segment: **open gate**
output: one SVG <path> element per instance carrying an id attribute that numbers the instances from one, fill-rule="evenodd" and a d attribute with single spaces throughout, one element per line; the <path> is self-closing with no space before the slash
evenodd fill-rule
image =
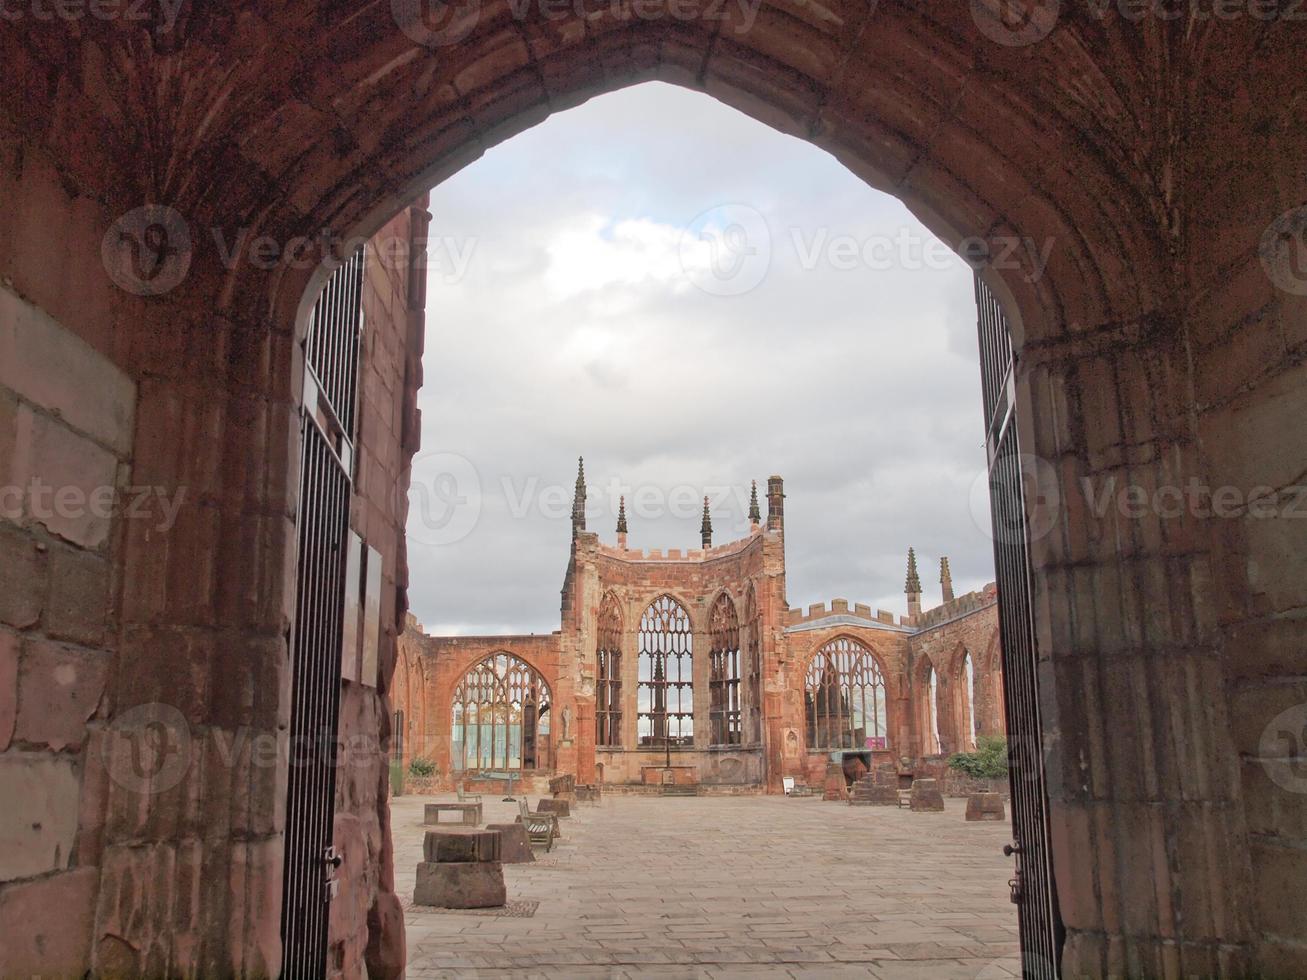
<path id="1" fill-rule="evenodd" d="M 298 519 L 296 615 L 291 638 L 292 700 L 281 927 L 284 978 L 316 978 L 325 975 L 329 904 L 335 892 L 335 871 L 340 863 L 332 844 L 347 567 L 346 553 L 352 486 L 352 463 L 360 334 L 364 251 L 361 247 L 331 278 L 313 309 L 306 340 L 301 473 Z"/>
<path id="2" fill-rule="evenodd" d="M 1024 976 L 1041 980 L 1059 977 L 1063 933 L 1053 879 L 1040 705 L 1038 695 L 1038 654 L 1035 637 L 1026 501 L 1035 470 L 1021 453 L 1015 419 L 1015 361 L 1008 322 L 996 298 L 978 275 L 975 280 L 995 562 L 998 595 L 1009 756 L 1013 841 L 1003 852 L 1015 858 L 1015 872 L 1011 882 L 1012 900 L 1017 904 Z"/>

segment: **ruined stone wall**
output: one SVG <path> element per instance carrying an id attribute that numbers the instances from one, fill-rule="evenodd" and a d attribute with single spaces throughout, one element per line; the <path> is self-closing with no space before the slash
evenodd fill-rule
<path id="1" fill-rule="evenodd" d="M 116 860 L 114 851 L 106 856 L 101 834 L 110 787 L 104 761 L 116 749 L 130 753 L 132 745 L 115 745 L 102 720 L 116 651 L 116 564 L 125 545 L 126 522 L 165 525 L 177 498 L 132 485 L 131 469 L 137 385 L 108 359 L 49 316 L 0 283 L 0 585 L 0 864 L 0 976 L 81 974 L 89 964 L 101 863 Z M 119 778 L 133 778 L 132 759 L 123 755 Z"/>
<path id="2" fill-rule="evenodd" d="M 410 679 L 407 688 L 397 689 L 394 705 L 404 712 L 407 728 L 404 753 L 406 765 L 414 759 L 428 760 L 436 766 L 435 786 L 451 790 L 463 779 L 453 768 L 451 755 L 452 699 L 455 688 L 469 670 L 484 659 L 499 653 L 509 653 L 535 668 L 549 687 L 551 696 L 550 721 L 551 751 L 556 754 L 566 747 L 561 745 L 561 713 L 568 704 L 559 701 L 557 694 L 561 669 L 559 634 L 439 637 L 423 635 L 414 620 L 403 640 Z M 576 732 L 575 709 L 572 705 L 572 731 Z"/>
<path id="3" fill-rule="evenodd" d="M 1001 652 L 996 589 L 989 585 L 984 591 L 962 596 L 923 615 L 924 627 L 911 637 L 908 671 L 913 687 L 911 709 L 917 734 L 914 755 L 928 755 L 927 731 L 929 688 L 927 673 L 932 666 L 936 675 L 936 714 L 940 739 L 939 754 L 944 756 L 973 749 L 974 735 L 1002 735 L 1005 731 Z M 964 659 L 969 656 L 972 661 L 974 718 L 969 704 Z"/>

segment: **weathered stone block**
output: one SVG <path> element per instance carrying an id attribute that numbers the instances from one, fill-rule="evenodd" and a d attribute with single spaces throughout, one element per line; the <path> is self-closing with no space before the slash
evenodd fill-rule
<path id="1" fill-rule="evenodd" d="M 79 783 L 74 761 L 71 757 L 36 753 L 11 752 L 0 757 L 0 827 L 0 882 L 68 868 L 77 830 Z"/>
<path id="2" fill-rule="evenodd" d="M 422 862 L 418 864 L 414 900 L 414 904 L 446 908 L 487 908 L 503 906 L 506 901 L 506 889 L 501 862 L 443 863 Z"/>
<path id="3" fill-rule="evenodd" d="M 458 823 L 467 826 L 478 826 L 482 820 L 483 808 L 481 803 L 437 803 L 435 804 L 426 804 L 424 808 L 424 824 L 431 825 L 456 822 L 451 820 L 441 821 L 441 814 L 453 814 L 459 817 Z"/>
<path id="4" fill-rule="evenodd" d="M 18 707 L 15 735 L 21 741 L 48 745 L 55 750 L 80 746 L 86 738 L 86 724 L 96 710 L 107 682 L 109 655 L 65 647 L 47 641 L 33 640 L 25 644 L 20 664 Z"/>
<path id="5" fill-rule="evenodd" d="M 995 793 L 976 793 L 967 798 L 965 817 L 966 821 L 1005 821 L 1005 810 L 1002 795 Z"/>
<path id="6" fill-rule="evenodd" d="M 99 880 L 99 868 L 84 867 L 0 890 L 0 934 L 6 938 L 0 945 L 0 977 L 69 977 L 86 975 L 90 967 L 90 948 L 96 890 Z"/>
<path id="7" fill-rule="evenodd" d="M 52 533 L 81 547 L 95 549 L 102 547 L 108 539 L 118 480 L 118 459 L 91 440 L 48 418 L 19 411 L 19 441 L 24 440 L 24 426 L 30 426 L 30 469 L 19 476 L 27 490 L 25 504 L 26 515 L 44 526 Z"/>
<path id="8" fill-rule="evenodd" d="M 529 863 L 535 860 L 525 825 L 518 823 L 509 823 L 505 824 L 489 824 L 486 829 L 500 832 L 500 859 L 502 863 Z"/>
<path id="9" fill-rule="evenodd" d="M 944 810 L 944 798 L 936 780 L 932 778 L 918 778 L 913 781 L 910 796 L 910 810 L 920 812 L 936 812 Z"/>
<path id="10" fill-rule="evenodd" d="M 20 642 L 17 635 L 0 629 L 0 752 L 4 752 L 10 745 L 16 722 Z"/>
<path id="11" fill-rule="evenodd" d="M 423 845 L 424 860 L 429 863 L 462 863 L 491 862 L 501 860 L 501 837 L 498 831 L 488 830 L 451 830 L 426 830 Z"/>
<path id="12" fill-rule="evenodd" d="M 58 414 L 68 422 L 125 456 L 131 448 L 136 389 L 129 377 L 102 355 L 41 310 L 0 287 L 0 383 L 14 390 L 32 403 Z"/>
<path id="13" fill-rule="evenodd" d="M 39 553 L 34 540 L 22 531 L 0 520 L 0 595 L 0 622 L 23 630 L 39 622 L 46 592 L 45 579 L 47 565 L 44 556 Z"/>
<path id="14" fill-rule="evenodd" d="M 570 803 L 564 799 L 540 799 L 536 810 L 541 813 L 552 813 L 561 818 L 570 816 Z"/>
<path id="15" fill-rule="evenodd" d="M 98 555 L 73 548 L 56 546 L 49 552 L 49 594 L 45 604 L 44 626 L 46 634 L 53 638 L 91 645 L 99 644 L 103 640 L 107 615 L 110 572 L 108 562 Z"/>

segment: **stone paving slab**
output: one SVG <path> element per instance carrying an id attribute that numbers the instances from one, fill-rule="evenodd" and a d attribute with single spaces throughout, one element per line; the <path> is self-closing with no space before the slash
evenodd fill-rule
<path id="1" fill-rule="evenodd" d="M 765 797 L 609 798 L 597 806 L 577 806 L 546 861 L 504 867 L 510 902 L 539 903 L 532 917 L 406 913 L 409 979 L 491 977 L 848 977 L 1002 979 L 1019 976 L 1017 922 L 1006 884 L 1013 868 L 1000 849 L 1010 838 L 1007 824 L 964 822 L 964 800 L 947 800 L 943 814 Z M 422 859 L 423 805 L 443 797 L 412 797 L 392 799 L 397 889 L 411 899 L 417 863 Z M 487 799 L 485 820 L 511 822 L 517 804 Z"/>

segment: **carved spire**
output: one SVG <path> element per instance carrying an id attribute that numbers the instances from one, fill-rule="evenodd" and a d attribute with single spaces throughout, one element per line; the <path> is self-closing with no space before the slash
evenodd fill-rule
<path id="1" fill-rule="evenodd" d="M 573 536 L 575 537 L 579 531 L 585 530 L 586 526 L 585 508 L 586 504 L 586 492 L 583 457 L 578 457 L 578 474 L 576 480 L 572 513 Z"/>
<path id="2" fill-rule="evenodd" d="M 909 617 L 914 618 L 921 614 L 921 606 L 922 588 L 914 549 L 909 547 L 905 592 L 907 599 Z"/>
<path id="3" fill-rule="evenodd" d="M 943 602 L 946 603 L 953 601 L 954 597 L 954 593 L 948 557 L 941 557 L 940 581 L 941 585 Z"/>
<path id="4" fill-rule="evenodd" d="M 712 530 L 712 526 L 709 508 L 709 497 L 705 495 L 701 528 L 701 533 L 702 545 L 705 550 L 711 548 Z"/>
<path id="5" fill-rule="evenodd" d="M 757 482 L 753 479 L 751 488 L 751 492 L 748 516 L 752 530 L 756 530 L 759 526 L 761 522 L 761 515 L 757 489 Z"/>
<path id="6" fill-rule="evenodd" d="M 627 544 L 627 521 L 624 494 L 619 501 L 619 512 L 616 526 L 618 545 L 620 548 L 625 549 Z"/>

